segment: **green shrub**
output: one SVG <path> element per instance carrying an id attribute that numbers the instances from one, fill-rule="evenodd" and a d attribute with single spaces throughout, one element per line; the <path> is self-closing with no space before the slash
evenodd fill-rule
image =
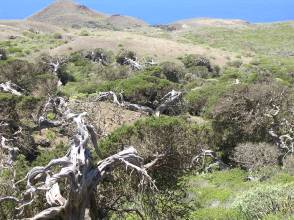
<path id="1" fill-rule="evenodd" d="M 188 109 L 191 115 L 201 115 L 210 116 L 211 113 L 214 107 L 222 96 L 224 94 L 228 91 L 233 87 L 233 85 L 226 82 L 221 81 L 217 80 L 209 80 L 211 81 L 206 81 L 206 82 L 203 86 L 194 88 L 184 96 L 187 101 Z"/>
<path id="2" fill-rule="evenodd" d="M 182 80 L 184 76 L 184 71 L 182 67 L 174 63 L 170 62 L 166 62 L 161 64 L 161 70 L 162 74 L 166 77 L 167 80 L 177 83 L 180 82 L 181 78 Z"/>
<path id="3" fill-rule="evenodd" d="M 79 35 L 82 36 L 89 36 L 91 34 L 86 30 L 82 30 Z"/>
<path id="4" fill-rule="evenodd" d="M 191 67 L 188 69 L 189 73 L 193 74 L 192 75 L 192 79 L 200 78 L 204 78 L 206 79 L 210 77 L 210 73 L 207 68 L 208 67 L 202 66 L 193 66 L 195 67 Z"/>
<path id="5" fill-rule="evenodd" d="M 203 147 L 208 149 L 214 146 L 214 139 L 210 138 L 212 134 L 209 125 L 195 125 L 189 124 L 182 119 L 173 117 L 161 116 L 163 117 L 157 118 L 153 117 L 137 121 L 133 126 L 124 126 L 118 129 L 106 138 L 101 141 L 100 145 L 104 155 L 109 155 L 126 146 L 135 146 L 139 153 L 145 160 L 147 162 L 152 160 L 154 154 L 168 152 L 167 157 L 161 164 L 163 165 L 151 172 L 158 184 L 158 186 L 163 188 L 171 186 L 175 183 L 173 180 L 189 166 L 193 156 L 198 154 Z"/>
<path id="6" fill-rule="evenodd" d="M 62 37 L 63 39 L 62 34 L 58 33 L 54 33 L 53 36 L 54 39 L 62 39 Z"/>
<path id="7" fill-rule="evenodd" d="M 163 96 L 176 87 L 176 86 L 167 80 L 162 79 L 152 76 L 144 74 L 138 74 L 126 79 L 118 80 L 111 82 L 103 83 L 97 87 L 97 91 L 107 91 L 111 90 L 117 92 L 122 92 L 126 100 L 131 102 L 152 107 L 155 101 L 159 101 Z"/>
<path id="8" fill-rule="evenodd" d="M 46 96 L 50 93 L 56 89 L 57 83 L 57 79 L 53 75 L 46 72 L 47 70 L 41 65 L 37 64 L 33 64 L 23 60 L 8 60 L 8 61 L 0 65 L 0 81 L 3 82 L 10 81 L 16 84 L 26 91 L 26 93 L 33 93 L 38 96 Z"/>
<path id="9" fill-rule="evenodd" d="M 209 59 L 203 56 L 199 55 L 189 54 L 191 55 L 187 55 L 181 59 L 187 69 L 188 68 L 200 66 L 206 67 L 210 73 L 212 71 L 212 67 L 210 63 Z"/>
<path id="10" fill-rule="evenodd" d="M 273 214 L 282 214 L 285 216 L 291 216 L 294 212 L 294 184 L 279 184 L 277 185 L 269 185 L 261 186 L 249 191 L 243 193 L 243 195 L 238 198 L 235 202 L 234 206 L 240 210 L 248 219 L 262 219 L 267 216 Z"/>
<path id="11" fill-rule="evenodd" d="M 120 64 L 120 65 L 124 65 L 126 64 L 125 61 L 126 58 L 130 59 L 134 61 L 137 59 L 136 54 L 134 51 L 127 50 L 123 49 L 121 49 L 119 53 L 116 56 L 116 62 Z"/>
<path id="12" fill-rule="evenodd" d="M 50 120 L 54 120 L 56 118 L 56 114 L 52 113 L 54 112 L 49 112 L 47 115 L 47 119 Z"/>

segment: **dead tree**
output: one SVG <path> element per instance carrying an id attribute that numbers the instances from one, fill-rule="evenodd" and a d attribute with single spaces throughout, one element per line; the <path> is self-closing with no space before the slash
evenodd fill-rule
<path id="1" fill-rule="evenodd" d="M 21 219 L 24 208 L 32 204 L 36 198 L 36 196 L 45 195 L 49 208 L 42 211 L 31 218 L 32 220 L 43 219 L 54 219 L 77 220 L 81 220 L 85 218 L 86 209 L 94 210 L 97 204 L 93 204 L 92 198 L 95 197 L 96 188 L 103 180 L 107 174 L 119 166 L 123 166 L 127 169 L 134 171 L 141 176 L 141 180 L 140 185 L 150 184 L 151 187 L 155 187 L 154 183 L 150 176 L 148 175 L 143 163 L 143 159 L 138 154 L 134 147 L 127 147 L 120 152 L 104 159 L 95 164 L 92 159 L 91 153 L 89 147 L 89 141 L 96 141 L 95 135 L 89 126 L 85 122 L 83 118 L 86 116 L 86 112 L 78 114 L 72 113 L 65 102 L 60 98 L 61 102 L 55 108 L 62 112 L 62 117 L 60 120 L 75 124 L 77 131 L 73 138 L 67 154 L 63 157 L 51 160 L 45 167 L 35 167 L 30 170 L 24 179 L 16 183 L 17 186 L 20 182 L 26 181 L 27 185 L 26 189 L 21 195 L 21 199 L 14 196 L 7 196 L 0 199 L 0 203 L 6 201 L 11 201 L 16 203 L 16 209 Z M 62 194 L 59 186 L 62 182 L 67 184 L 68 192 L 63 195 Z M 48 108 L 57 101 L 49 101 L 45 107 Z M 97 143 L 93 143 L 93 147 L 98 147 Z"/>
<path id="2" fill-rule="evenodd" d="M 105 50 L 101 48 L 91 51 L 87 52 L 86 56 L 84 57 L 96 63 L 103 64 L 101 65 L 107 66 L 111 64 L 112 63 L 111 54 Z"/>
<path id="3" fill-rule="evenodd" d="M 154 115 L 158 117 L 165 111 L 180 101 L 182 97 L 183 93 L 179 91 L 172 90 L 172 91 L 166 94 L 161 100 L 160 104 L 154 109 L 153 109 L 149 107 L 131 103 L 129 102 L 124 101 L 122 93 L 120 93 L 118 97 L 113 91 L 105 92 L 101 92 L 99 93 L 97 99 L 96 97 L 96 101 L 101 101 L 109 99 L 112 99 L 112 102 L 120 107 L 121 107 L 134 111 L 142 112 L 146 113 L 150 115 Z"/>
<path id="4" fill-rule="evenodd" d="M 211 172 L 214 167 L 216 167 L 221 170 L 224 170 L 229 168 L 229 166 L 222 161 L 217 155 L 214 151 L 210 150 L 206 150 L 202 149 L 202 152 L 194 157 L 191 162 L 191 167 L 195 166 L 200 164 L 200 168 L 201 172 L 203 170 L 206 172 Z M 212 163 L 210 163 L 207 167 L 206 160 L 207 158 L 211 158 L 212 159 Z"/>
<path id="5" fill-rule="evenodd" d="M 15 141 L 17 140 L 18 136 L 22 134 L 22 127 L 18 127 L 20 128 L 12 134 L 8 139 L 4 132 L 2 132 L 2 128 L 6 128 L 9 127 L 9 123 L 3 122 L 1 122 L 0 125 L 1 130 L 0 131 L 0 150 L 5 154 L 1 156 L 1 159 L 0 166 L 4 168 L 10 168 L 13 166 L 13 162 L 16 160 L 18 153 L 19 155 L 20 149 L 17 147 L 15 147 L 13 146 Z"/>
<path id="6" fill-rule="evenodd" d="M 2 136 L 1 137 L 1 148 L 3 152 L 4 152 L 6 156 L 7 154 L 7 158 L 4 159 L 1 163 L 1 164 L 4 168 L 6 166 L 10 167 L 12 166 L 14 161 L 15 161 L 17 156 L 19 152 L 19 148 L 10 146 L 11 145 L 6 142 L 11 142 L 14 140 L 12 139 L 8 139 Z M 4 158 L 3 156 L 2 158 Z"/>
<path id="7" fill-rule="evenodd" d="M 143 65 L 140 64 L 136 55 L 135 52 L 131 51 L 123 50 L 117 55 L 116 60 L 116 62 L 120 64 L 121 65 L 126 65 L 130 66 L 133 70 L 139 70 L 143 69 Z"/>
<path id="8" fill-rule="evenodd" d="M 58 57 L 44 56 L 46 57 L 42 57 L 42 61 L 40 61 L 49 67 L 49 68 L 55 76 L 59 78 L 58 86 L 60 86 L 64 84 L 61 74 L 61 70 L 62 66 L 68 62 L 69 60 L 69 58 L 67 57 Z"/>
<path id="9" fill-rule="evenodd" d="M 49 57 L 46 61 L 47 64 L 51 67 L 53 72 L 57 74 L 60 69 L 62 66 L 63 65 L 68 62 L 69 59 L 66 57 Z"/>
<path id="10" fill-rule="evenodd" d="M 146 67 L 159 65 L 158 64 L 158 63 L 154 61 L 154 59 L 150 57 L 146 58 L 143 58 L 144 62 L 144 66 Z"/>
<path id="11" fill-rule="evenodd" d="M 23 91 L 25 91 L 22 88 L 15 84 L 10 81 L 4 83 L 0 83 L 0 91 L 8 92 L 12 94 L 17 96 L 21 96 Z"/>
<path id="12" fill-rule="evenodd" d="M 170 107 L 179 102 L 182 96 L 182 92 L 173 90 L 172 91 L 166 94 L 161 100 L 161 104 L 156 108 L 155 113 L 155 114 L 158 118 L 160 115 L 161 114 Z"/>
<path id="13" fill-rule="evenodd" d="M 134 70 L 139 70 L 143 69 L 143 67 L 139 62 L 137 58 L 134 60 L 129 58 L 125 58 L 124 61 L 124 65 L 128 65 L 132 67 L 131 68 Z"/>
<path id="14" fill-rule="evenodd" d="M 272 128 L 269 131 L 270 136 L 274 139 L 277 145 L 281 150 L 285 152 L 283 159 L 288 155 L 294 153 L 294 133 L 293 126 L 285 117 L 283 120 L 282 124 L 279 124 L 279 126 L 283 126 L 287 128 L 285 129 L 289 131 L 287 132 L 289 133 L 280 135 L 275 131 L 276 123 L 276 119 L 280 112 L 280 107 L 277 105 L 273 104 L 271 110 L 270 108 L 266 114 L 265 112 L 265 115 L 273 120 L 272 124 Z M 281 96 L 283 95 L 282 93 Z"/>

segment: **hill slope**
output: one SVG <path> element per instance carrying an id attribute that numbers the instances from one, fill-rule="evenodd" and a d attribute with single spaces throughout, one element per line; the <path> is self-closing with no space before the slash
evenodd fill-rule
<path id="1" fill-rule="evenodd" d="M 188 19 L 176 21 L 171 24 L 171 26 L 173 26 L 177 28 L 178 29 L 183 29 L 201 27 L 223 27 L 230 28 L 228 27 L 234 28 L 247 27 L 251 24 L 246 21 L 237 19 L 223 19 L 205 18 L 191 18 L 193 19 Z"/>
<path id="2" fill-rule="evenodd" d="M 28 20 L 42 22 L 62 26 L 68 26 L 79 25 L 81 26 L 93 23 L 107 17 L 105 14 L 99 13 L 92 10 L 83 5 L 79 5 L 70 0 L 58 0 L 44 9 L 28 18 Z"/>
<path id="3" fill-rule="evenodd" d="M 52 4 L 48 6 L 44 9 L 28 18 L 29 21 L 33 21 L 65 27 L 83 27 L 94 28 L 99 27 L 121 29 L 136 27 L 148 26 L 148 24 L 141 20 L 133 17 L 127 16 L 117 15 L 109 16 L 105 14 L 92 10 L 85 6 L 77 4 L 71 0 L 57 0 Z"/>

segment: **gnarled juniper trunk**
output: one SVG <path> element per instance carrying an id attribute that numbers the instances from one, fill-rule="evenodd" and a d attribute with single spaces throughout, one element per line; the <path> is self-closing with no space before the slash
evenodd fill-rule
<path id="1" fill-rule="evenodd" d="M 33 217 L 32 220 L 45 219 L 81 220 L 85 218 L 85 212 L 87 208 L 97 208 L 94 202 L 95 190 L 106 174 L 108 172 L 123 164 L 143 176 L 141 184 L 148 182 L 155 186 L 151 178 L 147 173 L 141 157 L 139 157 L 135 148 L 131 147 L 100 161 L 97 165 L 93 163 L 91 154 L 88 143 L 91 139 L 93 145 L 96 149 L 96 152 L 99 152 L 98 146 L 96 142 L 96 136 L 92 126 L 86 124 L 83 118 L 87 113 L 75 114 L 67 108 L 67 104 L 64 99 L 59 98 L 56 100 L 51 100 L 46 104 L 45 109 L 50 107 L 50 105 L 59 105 L 54 107 L 62 113 L 61 124 L 65 124 L 72 121 L 76 124 L 77 130 L 76 134 L 73 139 L 67 154 L 64 157 L 51 160 L 45 167 L 35 167 L 26 175 L 25 179 L 18 182 L 27 181 L 27 187 L 26 191 L 22 193 L 22 198 L 20 199 L 12 196 L 8 196 L 0 199 L 0 202 L 7 200 L 13 201 L 19 205 L 15 209 L 22 215 L 24 207 L 30 205 L 35 199 L 37 194 L 45 193 L 47 202 L 51 207 L 46 209 Z M 58 184 L 65 179 L 69 190 L 67 198 L 63 197 Z M 89 210 L 93 219 L 99 219 L 99 212 Z"/>

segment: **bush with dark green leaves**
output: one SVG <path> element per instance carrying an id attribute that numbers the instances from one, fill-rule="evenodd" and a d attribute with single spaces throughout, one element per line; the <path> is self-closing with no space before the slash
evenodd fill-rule
<path id="1" fill-rule="evenodd" d="M 205 57 L 200 55 L 190 54 L 191 55 L 187 55 L 181 59 L 184 64 L 186 68 L 197 67 L 202 66 L 207 68 L 209 72 L 212 72 L 212 68 L 213 69 L 209 59 Z"/>
<path id="2" fill-rule="evenodd" d="M 153 117 L 137 121 L 134 125 L 128 126 L 124 126 L 114 132 L 106 138 L 100 143 L 101 148 L 105 156 L 113 154 L 126 146 L 135 146 L 139 153 L 145 160 L 146 163 L 150 162 L 156 154 L 166 154 L 166 158 L 162 161 L 160 166 L 150 172 L 154 178 L 155 178 L 159 188 L 164 188 L 173 186 L 175 179 L 186 169 L 190 167 L 192 158 L 200 153 L 202 148 L 207 149 L 215 147 L 215 139 L 213 137 L 212 131 L 209 125 L 198 125 L 186 122 L 185 119 L 173 117 L 163 116 L 159 118 Z"/>
<path id="3" fill-rule="evenodd" d="M 29 63 L 28 61 L 20 60 L 13 60 L 0 64 L 0 82 L 5 82 L 10 81 L 21 87 L 25 92 L 27 94 L 33 94 L 36 96 L 46 96 L 55 92 L 57 88 L 57 78 L 53 74 L 49 73 L 47 69 L 43 66 L 38 64 Z"/>
<path id="4" fill-rule="evenodd" d="M 116 62 L 120 64 L 121 65 L 125 65 L 126 58 L 134 61 L 137 59 L 136 55 L 137 54 L 133 51 L 122 49 L 116 56 Z"/>
<path id="5" fill-rule="evenodd" d="M 161 64 L 161 73 L 165 76 L 167 80 L 177 83 L 181 81 L 180 80 L 184 78 L 184 69 L 179 65 L 175 63 L 171 62 L 165 62 Z"/>
<path id="6" fill-rule="evenodd" d="M 191 75 L 190 79 L 201 78 L 211 78 L 219 76 L 221 68 L 217 65 L 213 66 L 208 58 L 204 57 L 205 56 L 191 54 L 189 55 L 184 56 L 186 57 L 181 58 L 181 60 L 184 64 L 185 68 L 186 68 L 188 73 Z"/>
<path id="7" fill-rule="evenodd" d="M 214 107 L 222 96 L 224 94 L 232 88 L 233 86 L 229 81 L 225 81 L 216 79 L 212 79 L 203 81 L 199 80 L 196 80 L 187 85 L 187 89 L 191 90 L 185 94 L 185 98 L 187 102 L 188 110 L 190 114 L 200 116 L 210 117 Z"/>
<path id="8" fill-rule="evenodd" d="M 7 123 L 7 126 L 0 126 L 0 133 L 8 139 L 13 139 L 15 132 L 19 131 L 20 127 L 22 128 L 22 131 L 13 142 L 14 146 L 20 149 L 20 152 L 29 158 L 34 158 L 34 152 L 36 146 L 32 137 L 32 133 L 33 129 L 37 126 L 35 121 L 32 116 L 37 115 L 41 105 L 42 105 L 42 99 L 29 96 L 15 96 L 11 94 L 7 93 L 0 93 L 0 107 L 1 109 L 0 114 L 1 122 Z"/>
<path id="9" fill-rule="evenodd" d="M 106 82 L 101 84 L 97 86 L 97 91 L 101 92 L 106 91 L 114 91 L 119 93 L 122 92 L 126 100 L 131 102 L 152 107 L 157 106 L 155 102 L 159 102 L 161 98 L 173 89 L 176 89 L 174 84 L 167 80 L 145 74 L 138 74 L 129 78 L 110 82 Z"/>

